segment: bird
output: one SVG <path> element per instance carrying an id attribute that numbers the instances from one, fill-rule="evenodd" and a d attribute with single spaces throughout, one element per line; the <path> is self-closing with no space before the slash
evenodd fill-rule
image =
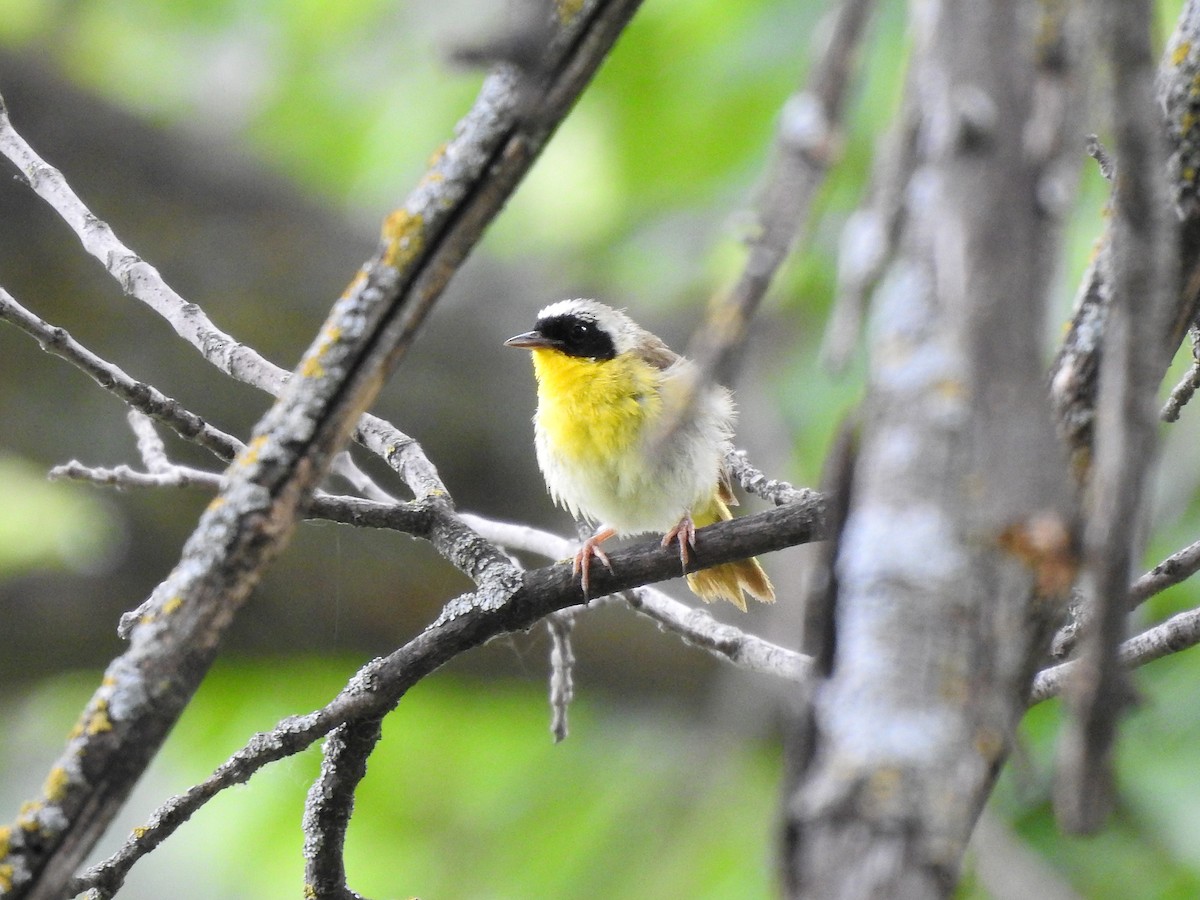
<path id="1" fill-rule="evenodd" d="M 731 447 L 735 412 L 731 393 L 719 384 L 708 387 L 669 433 L 662 434 L 665 416 L 678 414 L 686 384 L 696 375 L 696 364 L 669 349 L 661 339 L 638 325 L 624 312 L 592 299 L 569 299 L 552 302 L 538 312 L 533 330 L 509 338 L 504 345 L 531 351 L 538 398 L 534 420 L 536 459 L 553 500 L 572 514 L 596 525 L 595 533 L 584 541 L 572 563 L 587 598 L 593 557 L 613 569 L 602 543 L 612 537 L 662 532 L 662 547 L 678 541 L 681 563 L 686 572 L 697 528 L 733 518 L 729 506 L 737 504 L 723 458 Z M 774 588 L 759 563 L 751 558 L 686 574 L 689 589 L 707 603 L 721 598 L 746 611 L 744 594 L 763 602 L 774 602 Z"/>

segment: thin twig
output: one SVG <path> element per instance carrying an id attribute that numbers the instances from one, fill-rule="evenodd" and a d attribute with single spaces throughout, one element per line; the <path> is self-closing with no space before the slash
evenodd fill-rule
<path id="1" fill-rule="evenodd" d="M 100 261 L 128 294 L 152 309 L 219 371 L 277 397 L 292 374 L 269 361 L 216 326 L 203 310 L 174 291 L 154 268 L 121 242 L 109 225 L 91 211 L 74 192 L 61 172 L 41 158 L 13 127 L 6 106 L 0 96 L 0 152 L 20 170 L 34 192 L 51 206 L 77 235 L 86 251 Z M 416 496 L 448 495 L 417 442 L 378 417 L 364 413 L 354 437 L 379 456 L 402 477 Z M 118 369 L 85 352 L 78 353 L 65 331 L 51 327 L 26 312 L 23 320 L 9 319 L 36 337 L 50 336 L 44 348 L 80 365 L 100 383 L 132 404 L 135 400 L 119 389 L 121 381 L 110 387 L 108 370 L 119 373 Z M 438 183 L 461 189 L 463 178 L 461 171 L 447 173 L 443 165 L 437 177 L 429 176 L 428 184 Z M 203 443 L 204 434 L 179 431 L 185 437 Z M 55 349 L 60 333 L 69 354 Z M 459 157 L 479 163 L 477 155 L 465 151 Z M 451 206 L 448 188 L 443 199 L 448 210 Z M 485 90 L 485 107 L 495 101 Z M 99 375 L 87 367 L 99 362 Z M 231 460 L 237 450 L 222 456 Z M 154 408 L 142 410 L 156 417 Z M 495 121 L 484 123 L 495 131 Z M 164 397 L 164 403 L 178 405 Z M 496 89 L 494 81 L 487 88 Z"/>
<path id="2" fill-rule="evenodd" d="M 1187 579 L 1200 570 L 1200 540 L 1172 554 L 1140 577 L 1130 586 L 1128 600 L 1128 609 L 1132 610 L 1151 597 Z"/>
<path id="3" fill-rule="evenodd" d="M 823 501 L 819 493 L 809 488 L 796 488 L 787 482 L 769 478 L 760 470 L 749 463 L 746 452 L 739 449 L 732 449 L 725 457 L 726 469 L 738 482 L 744 490 L 778 506 L 795 503 L 822 505 Z"/>
<path id="4" fill-rule="evenodd" d="M 1127 600 L 1127 608 L 1130 612 L 1152 597 L 1189 578 L 1200 570 L 1200 540 L 1170 555 L 1140 577 L 1130 585 Z M 1072 652 L 1080 634 L 1089 628 L 1092 616 L 1089 607 L 1076 602 L 1072 620 L 1058 632 L 1052 644 L 1051 654 L 1054 659 L 1063 659 Z"/>
<path id="5" fill-rule="evenodd" d="M 660 446 L 685 420 L 699 397 L 715 382 L 731 382 L 730 363 L 747 335 L 749 325 L 778 270 L 796 242 L 808 218 L 814 199 L 827 171 L 840 154 L 841 121 L 861 39 L 874 4 L 873 0 L 842 0 L 832 12 L 830 29 L 817 31 L 828 39 L 819 51 L 804 88 L 787 99 L 781 111 L 771 169 L 763 186 L 745 265 L 732 290 L 712 308 L 704 324 L 693 337 L 687 355 L 697 364 L 672 408 L 667 410 L 657 436 L 652 442 Z"/>
<path id="6" fill-rule="evenodd" d="M 568 714 L 570 705 L 574 698 L 573 672 L 575 661 L 571 636 L 578 610 L 566 608 L 547 617 L 546 622 L 551 640 L 550 665 L 550 704 L 552 712 L 551 730 L 555 743 L 560 743 L 569 735 Z"/>
<path id="7" fill-rule="evenodd" d="M 1177 421 L 1185 405 L 1190 401 L 1200 384 L 1200 329 L 1194 325 L 1188 330 L 1191 337 L 1191 349 L 1193 361 L 1188 371 L 1171 392 L 1160 413 L 1160 417 L 1163 421 L 1170 422 Z"/>
<path id="8" fill-rule="evenodd" d="M 1193 609 L 1176 615 L 1121 643 L 1118 652 L 1119 664 L 1126 669 L 1136 668 L 1158 659 L 1192 647 L 1200 643 L 1200 609 Z M 1043 670 L 1035 678 L 1030 696 L 1030 706 L 1062 693 L 1080 674 L 1080 660 L 1072 660 Z"/>
<path id="9" fill-rule="evenodd" d="M 35 339 L 43 349 L 71 363 L 133 408 L 168 426 L 182 437 L 203 446 L 225 461 L 232 460 L 244 446 L 240 441 L 208 424 L 204 420 L 148 384 L 133 379 L 117 366 L 96 355 L 77 341 L 63 328 L 51 325 L 24 308 L 4 289 L 0 287 L 0 319 L 11 323 Z"/>
<path id="10" fill-rule="evenodd" d="M 1085 143 L 1085 149 L 1089 157 L 1095 160 L 1102 176 L 1109 182 L 1113 183 L 1115 179 L 1115 167 L 1112 159 L 1096 134 L 1088 134 Z"/>
<path id="11" fill-rule="evenodd" d="M 174 488 L 202 488 L 215 492 L 221 489 L 223 482 L 220 474 L 172 464 L 151 472 L 140 472 L 124 464 L 111 468 L 85 466 L 74 459 L 64 464 L 52 468 L 48 474 L 50 479 L 84 481 L 99 485 L 120 488 L 140 488 L 151 489 Z"/>

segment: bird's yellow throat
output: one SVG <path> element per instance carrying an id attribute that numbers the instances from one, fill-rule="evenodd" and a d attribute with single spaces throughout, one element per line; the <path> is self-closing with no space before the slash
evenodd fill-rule
<path id="1" fill-rule="evenodd" d="M 535 374 L 538 384 L 538 424 L 564 458 L 581 462 L 608 463 L 639 444 L 644 428 L 660 414 L 662 406 L 660 393 L 661 371 L 633 355 L 622 355 L 606 360 L 570 356 L 551 349 L 536 349 L 532 353 Z"/>

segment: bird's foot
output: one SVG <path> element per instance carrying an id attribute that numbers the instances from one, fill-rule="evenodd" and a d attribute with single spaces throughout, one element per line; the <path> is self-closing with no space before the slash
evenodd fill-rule
<path id="1" fill-rule="evenodd" d="M 579 575 L 581 587 L 585 600 L 590 599 L 590 571 L 591 561 L 593 557 L 600 560 L 611 572 L 613 568 L 607 554 L 599 547 L 600 543 L 615 535 L 615 530 L 610 528 L 602 528 L 593 536 L 585 540 L 573 559 L 572 572 L 573 576 Z"/>
<path id="2" fill-rule="evenodd" d="M 679 552 L 682 568 L 686 571 L 690 558 L 690 550 L 695 548 L 696 527 L 689 514 L 685 514 L 675 526 L 664 534 L 660 545 L 665 548 L 675 541 L 679 542 Z"/>

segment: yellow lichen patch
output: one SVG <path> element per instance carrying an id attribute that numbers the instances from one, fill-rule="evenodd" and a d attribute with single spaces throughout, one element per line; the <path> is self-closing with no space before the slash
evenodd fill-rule
<path id="1" fill-rule="evenodd" d="M 219 508 L 224 505 L 225 501 L 223 496 L 218 495 L 211 500 L 207 507 L 208 510 L 214 510 Z"/>
<path id="2" fill-rule="evenodd" d="M 941 378 L 933 384 L 933 389 L 936 395 L 944 399 L 953 400 L 963 400 L 968 398 L 969 392 L 967 386 L 962 380 L 954 378 Z"/>
<path id="3" fill-rule="evenodd" d="M 342 293 L 342 300 L 354 294 L 357 290 L 366 280 L 366 273 L 360 269 Z"/>
<path id="4" fill-rule="evenodd" d="M 148 829 L 144 826 L 138 826 L 133 829 L 132 834 L 136 840 L 141 840 L 148 833 Z"/>
<path id="5" fill-rule="evenodd" d="M 403 269 L 414 260 L 423 248 L 423 217 L 419 214 L 412 214 L 402 208 L 387 216 L 382 231 L 382 237 L 386 244 L 383 262 L 396 269 Z"/>
<path id="6" fill-rule="evenodd" d="M 1196 117 L 1194 113 L 1190 111 L 1186 111 L 1180 116 L 1179 124 L 1181 131 L 1186 134 L 1192 131 L 1196 124 Z"/>
<path id="7" fill-rule="evenodd" d="M 56 804 L 64 799 L 69 781 L 69 776 L 66 770 L 61 766 L 55 766 L 50 771 L 43 785 L 43 794 L 48 802 Z"/>
<path id="8" fill-rule="evenodd" d="M 1182 41 L 1171 51 L 1171 63 L 1176 66 L 1180 65 L 1189 55 L 1191 48 L 1191 42 L 1187 41 Z"/>
<path id="9" fill-rule="evenodd" d="M 41 801 L 27 801 L 20 806 L 16 823 L 21 829 L 27 832 L 31 832 L 38 829 L 37 816 L 45 806 Z"/>
<path id="10" fill-rule="evenodd" d="M 10 826 L 0 826 L 0 857 L 7 856 L 10 850 L 11 835 L 12 831 Z"/>
<path id="11" fill-rule="evenodd" d="M 328 323 L 322 329 L 315 344 L 306 356 L 301 365 L 300 372 L 305 378 L 324 377 L 325 369 L 320 360 L 339 339 L 342 333 L 342 329 L 336 325 Z"/>
<path id="12" fill-rule="evenodd" d="M 583 0 L 555 0 L 559 20 L 564 24 L 568 23 L 579 13 L 583 6 Z"/>
<path id="13" fill-rule="evenodd" d="M 441 161 L 445 154 L 447 142 L 441 142 L 430 155 L 427 161 L 427 166 L 431 169 L 437 165 Z"/>
<path id="14" fill-rule="evenodd" d="M 976 732 L 974 741 L 976 749 L 986 761 L 992 762 L 998 759 L 1004 748 L 1004 742 L 1001 733 L 994 728 L 982 727 Z"/>
<path id="15" fill-rule="evenodd" d="M 13 886 L 13 879 L 14 867 L 10 864 L 0 864 L 0 891 L 7 892 L 11 890 Z"/>
<path id="16" fill-rule="evenodd" d="M 883 767 L 871 774 L 866 786 L 867 795 L 873 804 L 877 806 L 889 806 L 893 802 L 902 786 L 902 778 L 899 769 L 892 767 Z"/>
<path id="17" fill-rule="evenodd" d="M 164 614 L 172 614 L 181 607 L 184 601 L 182 597 L 178 595 L 174 595 L 163 604 L 162 610 Z"/>
<path id="18" fill-rule="evenodd" d="M 96 702 L 95 708 L 88 717 L 85 730 L 88 735 L 96 735 L 102 733 L 111 731 L 113 727 L 112 723 L 107 711 L 108 705 L 106 700 L 101 699 Z"/>
<path id="19" fill-rule="evenodd" d="M 445 176 L 440 170 L 434 169 L 427 169 L 421 180 L 421 185 L 426 186 L 440 183 L 445 180 Z"/>
<path id="20" fill-rule="evenodd" d="M 306 378 L 322 378 L 326 373 L 324 368 L 315 354 L 311 354 L 304 359 L 300 368 L 300 374 Z"/>
<path id="21" fill-rule="evenodd" d="M 261 435 L 254 438 L 241 453 L 237 461 L 242 465 L 250 465 L 257 461 L 262 449 L 266 444 L 268 439 L 265 435 Z"/>
<path id="22" fill-rule="evenodd" d="M 303 897 L 307 900 L 315 900 L 317 893 L 315 887 L 310 883 L 306 883 L 303 887 Z"/>

